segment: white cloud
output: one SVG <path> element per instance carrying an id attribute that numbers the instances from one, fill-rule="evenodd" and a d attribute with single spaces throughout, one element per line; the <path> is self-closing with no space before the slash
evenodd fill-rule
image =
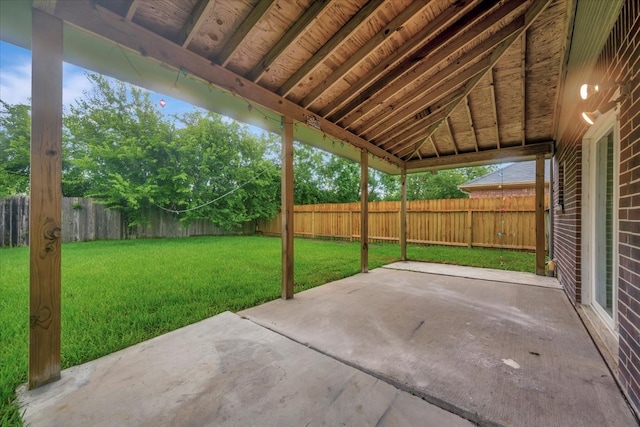
<path id="1" fill-rule="evenodd" d="M 31 96 L 31 63 L 28 58 L 25 61 L 10 67 L 3 67 L 0 73 L 0 99 L 9 104 L 28 103 Z M 90 89 L 91 85 L 81 69 L 72 65 L 65 63 L 63 69 L 63 103 L 66 108 L 69 105 L 76 99 L 82 96 L 84 91 Z"/>

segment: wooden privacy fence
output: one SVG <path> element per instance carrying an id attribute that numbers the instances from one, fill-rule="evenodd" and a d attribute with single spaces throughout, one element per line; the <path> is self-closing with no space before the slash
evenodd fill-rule
<path id="1" fill-rule="evenodd" d="M 62 242 L 101 240 L 117 240 L 126 238 L 126 227 L 119 211 L 110 209 L 90 198 L 62 198 Z M 185 227 L 178 219 L 176 215 L 157 209 L 147 212 L 148 224 L 131 228 L 129 238 L 183 237 L 207 235 L 250 234 L 254 231 L 255 223 L 251 222 L 244 225 L 241 230 L 226 231 L 205 220 L 197 220 Z M 29 196 L 15 196 L 0 200 L 0 247 L 7 246 L 24 246 L 29 244 Z"/>
<path id="2" fill-rule="evenodd" d="M 517 196 L 519 197 L 429 200 L 407 202 L 407 242 L 411 243 L 535 250 L 535 196 Z M 360 239 L 360 203 L 344 203 L 342 204 L 323 204 L 294 206 L 294 231 L 297 236 L 316 238 Z M 401 213 L 401 202 L 369 202 L 369 241 L 399 241 Z M 260 220 L 257 226 L 257 231 L 267 235 L 280 235 L 280 216 L 270 221 Z M 548 207 L 548 197 L 544 204 Z"/>

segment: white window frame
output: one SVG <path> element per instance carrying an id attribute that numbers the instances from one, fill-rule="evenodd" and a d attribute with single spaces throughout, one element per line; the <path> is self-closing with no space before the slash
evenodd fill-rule
<path id="1" fill-rule="evenodd" d="M 582 239 L 582 260 L 582 302 L 591 306 L 606 327 L 618 338 L 618 288 L 619 256 L 618 252 L 619 232 L 619 221 L 618 217 L 619 205 L 619 169 L 620 147 L 620 130 L 618 106 L 597 118 L 595 122 L 583 137 L 582 143 L 582 213 L 581 217 Z M 593 196 L 595 192 L 595 186 L 596 162 L 594 161 L 597 142 L 609 132 L 613 132 L 613 239 L 612 246 L 613 269 L 612 282 L 613 304 L 611 317 L 595 300 L 594 293 L 594 281 L 596 261 L 596 254 L 593 249 L 595 244 L 595 200 Z"/>

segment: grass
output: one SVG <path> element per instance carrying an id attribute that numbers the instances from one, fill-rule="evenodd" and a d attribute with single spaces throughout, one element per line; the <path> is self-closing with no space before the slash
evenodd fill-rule
<path id="1" fill-rule="evenodd" d="M 180 239 L 109 241 L 64 244 L 62 255 L 62 364 L 63 368 L 83 363 L 227 310 L 236 311 L 278 298 L 280 294 L 280 239 L 254 236 L 250 237 L 211 237 Z M 19 408 L 15 403 L 15 387 L 27 381 L 29 260 L 28 247 L 0 249 L 0 425 L 21 425 Z M 303 240 L 295 240 L 295 293 L 359 272 L 359 243 Z M 520 252 L 431 246 L 427 247 L 409 246 L 408 255 L 410 259 L 487 267 L 500 268 L 502 260 L 506 269 L 521 271 L 533 271 L 535 258 L 532 254 Z M 398 260 L 399 248 L 394 244 L 370 244 L 370 269 Z"/>

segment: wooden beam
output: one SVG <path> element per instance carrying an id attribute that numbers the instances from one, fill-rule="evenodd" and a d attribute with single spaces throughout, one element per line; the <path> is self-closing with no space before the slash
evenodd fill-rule
<path id="1" fill-rule="evenodd" d="M 400 238 L 401 258 L 402 262 L 407 260 L 407 249 L 406 245 L 407 241 L 407 196 L 406 173 L 406 169 L 402 169 L 401 174 L 401 201 L 400 224 Z"/>
<path id="2" fill-rule="evenodd" d="M 361 195 L 361 226 L 360 235 L 361 257 L 361 273 L 368 273 L 368 222 L 369 218 L 368 211 L 368 153 L 366 150 L 362 150 L 361 155 L 361 183 L 360 187 Z"/>
<path id="3" fill-rule="evenodd" d="M 98 5 L 92 6 L 87 2 L 78 2 L 71 0 L 58 0 L 56 15 L 70 24 L 103 37 L 131 50 L 133 54 L 139 54 L 155 60 L 189 72 L 193 78 L 197 78 L 279 114 L 289 117 L 298 122 L 305 123 L 310 115 L 318 120 L 322 132 L 349 143 L 358 148 L 365 149 L 371 153 L 396 165 L 402 167 L 405 162 L 352 133 L 345 130 L 295 103 L 283 98 L 267 89 L 244 78 L 221 66 L 212 63 L 206 59 L 134 23 L 126 23 L 116 14 Z"/>
<path id="4" fill-rule="evenodd" d="M 217 0 L 198 0 L 194 8 L 179 32 L 177 39 L 177 43 L 186 48 L 188 46 L 206 17 L 213 8 Z"/>
<path id="5" fill-rule="evenodd" d="M 545 238 L 544 215 L 544 208 L 545 190 L 544 179 L 545 157 L 542 153 L 536 156 L 536 179 L 535 186 L 536 196 L 535 194 L 536 202 L 535 222 L 536 224 L 536 275 L 545 276 Z"/>
<path id="6" fill-rule="evenodd" d="M 62 113 L 63 21 L 38 9 L 32 9 L 32 114 L 31 137 L 29 249 L 30 253 L 30 310 L 28 381 L 29 390 L 60 378 L 61 358 L 60 348 L 61 338 L 61 223 Z"/>
<path id="7" fill-rule="evenodd" d="M 132 21 L 133 18 L 136 12 L 142 1 L 143 0 L 132 0 L 130 4 L 125 17 L 125 21 L 128 22 Z"/>
<path id="8" fill-rule="evenodd" d="M 396 155 L 406 156 L 406 154 L 400 154 L 406 152 L 411 153 L 408 159 L 419 153 L 422 146 L 429 141 L 429 139 L 433 133 L 442 123 L 445 118 L 446 118 L 445 111 L 440 111 L 429 119 L 429 125 L 424 125 L 425 132 L 422 132 L 428 136 L 423 140 L 416 144 L 411 139 L 403 138 L 400 147 L 392 151 Z M 414 148 L 419 147 L 417 150 Z"/>
<path id="9" fill-rule="evenodd" d="M 360 79 L 350 86 L 348 90 L 344 91 L 319 113 L 324 117 L 332 116 L 336 120 L 343 117 L 347 112 L 351 111 L 386 85 L 391 83 L 405 72 L 412 68 L 425 57 L 429 55 L 428 51 L 445 43 L 447 39 L 442 34 L 452 37 L 456 32 L 449 30 L 453 27 L 460 29 L 459 25 L 447 26 L 462 15 L 472 2 L 468 0 L 463 0 L 452 5 L 429 22 L 407 42 L 403 44 L 390 55 L 368 72 L 366 77 Z M 495 0 L 482 2 L 475 10 L 482 9 L 484 13 L 490 8 L 489 3 Z M 343 108 L 344 103 L 355 97 L 356 98 Z M 469 16 L 471 22 L 474 18 Z"/>
<path id="10" fill-rule="evenodd" d="M 282 297 L 284 300 L 293 298 L 294 275 L 294 196 L 293 173 L 293 121 L 289 118 L 283 116 L 282 121 L 284 125 L 282 137 L 282 164 L 281 193 L 282 253 Z"/>
<path id="11" fill-rule="evenodd" d="M 396 31 L 400 30 L 407 21 L 414 17 L 415 14 L 433 0 L 419 0 L 413 2 L 398 15 L 387 25 L 379 31 L 343 63 L 337 68 L 324 80 L 313 89 L 303 100 L 301 104 L 305 108 L 310 106 L 327 90 L 331 87 L 365 59 L 368 55 L 389 38 Z"/>
<path id="12" fill-rule="evenodd" d="M 468 96 L 466 97 L 465 98 L 465 109 L 467 113 L 467 117 L 468 117 L 471 129 L 471 132 L 473 139 L 476 153 L 477 152 L 479 151 L 479 147 L 474 123 L 472 113 Z"/>
<path id="13" fill-rule="evenodd" d="M 260 0 L 244 21 L 242 23 L 234 32 L 215 59 L 215 62 L 224 67 L 227 65 L 230 59 L 244 39 L 254 27 L 256 24 L 267 12 L 274 3 L 274 0 Z"/>
<path id="14" fill-rule="evenodd" d="M 330 0 L 315 0 L 307 10 L 301 16 L 296 19 L 294 23 L 261 60 L 248 75 L 248 79 L 254 82 L 258 82 L 262 78 L 269 68 L 288 47 L 299 39 L 304 34 L 307 29 L 319 16 L 326 6 L 330 5 Z"/>
<path id="15" fill-rule="evenodd" d="M 371 0 L 336 33 L 308 60 L 282 85 L 278 92 L 282 96 L 287 96 L 300 81 L 316 70 L 320 63 L 336 49 L 338 49 L 347 40 L 351 33 L 355 31 L 382 6 L 385 4 L 385 0 Z"/>
<path id="16" fill-rule="evenodd" d="M 450 117 L 446 117 L 444 121 L 448 133 L 451 138 L 453 147 L 454 147 L 454 151 L 456 155 L 460 153 L 459 152 L 457 145 L 456 140 L 452 132 L 450 122 Z"/>
<path id="17" fill-rule="evenodd" d="M 440 155 L 436 145 L 434 141 L 433 135 L 432 134 L 429 138 L 430 141 L 436 155 L 436 157 L 440 157 Z"/>
<path id="18" fill-rule="evenodd" d="M 481 54 L 488 51 L 509 35 L 504 29 L 497 32 L 498 39 L 495 34 L 480 45 L 475 47 L 465 54 L 465 63 L 452 60 L 451 57 L 463 48 L 524 4 L 524 0 L 515 0 L 506 3 L 495 11 L 489 13 L 494 4 L 490 1 L 481 3 L 425 44 L 417 51 L 405 59 L 397 66 L 368 88 L 360 93 L 350 102 L 328 119 L 334 122 L 344 121 L 347 125 L 352 122 L 352 112 L 363 110 L 367 112 L 383 104 L 391 97 L 397 94 L 410 84 L 414 84 L 417 78 L 426 74 L 443 61 L 448 60 L 452 62 L 454 66 L 464 67 L 467 63 Z M 347 91 L 343 92 L 339 98 L 332 102 L 331 106 L 342 103 L 342 98 L 350 98 L 356 94 L 355 85 Z M 360 79 L 357 85 L 363 85 L 367 83 L 366 79 Z M 386 69 L 380 69 L 379 74 L 383 73 Z M 321 115 L 326 117 L 323 110 Z M 353 95 L 348 94 L 353 91 Z"/>
<path id="19" fill-rule="evenodd" d="M 526 31 L 548 5 L 552 0 L 533 0 L 529 7 L 524 14 L 524 15 L 514 21 L 516 23 L 521 24 L 520 28 L 511 36 L 498 45 L 491 55 L 490 65 L 489 70 L 496 64 L 506 51 L 512 44 L 516 38 Z M 484 73 L 480 73 L 467 84 L 467 95 L 472 90 L 473 90 L 480 80 L 484 77 Z M 450 107 L 447 107 L 447 116 L 457 107 L 457 103 L 453 103 Z M 414 153 L 419 150 L 420 146 L 418 145 L 412 155 L 408 156 L 408 158 L 412 158 Z"/>
<path id="20" fill-rule="evenodd" d="M 495 69 L 491 69 L 488 73 L 490 86 L 491 96 L 491 102 L 493 114 L 495 120 L 494 125 L 496 140 L 496 145 L 499 150 L 501 147 L 500 139 L 498 118 L 497 107 L 497 99 L 495 93 L 494 70 Z"/>
<path id="21" fill-rule="evenodd" d="M 454 73 L 460 68 L 454 68 L 444 67 L 448 72 L 445 76 L 454 76 L 450 79 L 437 77 L 430 79 L 425 82 L 420 91 L 415 91 L 414 96 L 408 95 L 392 105 L 388 106 L 385 110 L 359 127 L 358 134 L 370 140 L 377 138 L 383 131 L 389 129 L 394 122 L 398 123 L 402 120 L 412 116 L 420 111 L 424 110 L 425 106 L 433 103 L 454 90 L 477 74 L 486 70 L 489 58 L 482 60 L 458 74 Z"/>
<path id="22" fill-rule="evenodd" d="M 526 31 L 524 31 L 521 36 L 521 110 L 522 108 L 521 117 L 521 145 L 525 146 L 526 136 Z"/>
<path id="23" fill-rule="evenodd" d="M 425 169 L 433 170 L 460 167 L 493 164 L 534 159 L 538 155 L 551 155 L 553 148 L 553 142 L 544 142 L 542 143 L 532 143 L 525 146 L 520 146 L 505 148 L 498 150 L 494 149 L 477 152 L 463 153 L 455 155 L 444 156 L 406 162 L 407 171 L 413 171 Z"/>

